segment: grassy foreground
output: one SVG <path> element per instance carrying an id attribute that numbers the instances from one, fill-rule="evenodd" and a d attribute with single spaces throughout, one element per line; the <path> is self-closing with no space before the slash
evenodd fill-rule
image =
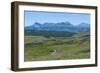
<path id="1" fill-rule="evenodd" d="M 24 53 L 24 60 L 27 61 L 35 61 L 50 60 L 62 60 L 67 59 L 65 60 L 70 59 L 83 59 L 90 58 L 90 41 L 89 34 L 87 33 L 81 33 L 79 34 L 78 34 L 72 37 L 52 37 L 36 36 L 25 36 L 24 39 L 24 43 L 25 41 L 24 46 L 25 44 L 24 48 L 25 46 Z"/>

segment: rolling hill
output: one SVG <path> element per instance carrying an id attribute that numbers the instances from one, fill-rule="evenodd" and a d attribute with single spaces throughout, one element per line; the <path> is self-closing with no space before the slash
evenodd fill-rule
<path id="1" fill-rule="evenodd" d="M 88 32 L 82 32 L 78 33 L 74 35 L 71 37 L 47 37 L 49 38 L 42 36 L 25 36 L 25 52 L 24 50 L 25 54 L 25 61 L 36 61 L 51 60 L 60 60 L 67 59 L 65 60 L 70 59 L 85 59 L 90 58 L 90 33 Z"/>

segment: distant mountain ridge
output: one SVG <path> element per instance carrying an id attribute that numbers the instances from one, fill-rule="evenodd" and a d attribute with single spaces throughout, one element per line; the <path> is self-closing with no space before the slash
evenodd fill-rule
<path id="1" fill-rule="evenodd" d="M 25 29 L 25 30 L 32 31 L 30 30 L 35 31 L 61 31 L 74 32 L 82 32 L 89 31 L 90 28 L 90 24 L 86 23 L 83 22 L 77 25 L 74 25 L 69 22 L 65 22 L 53 23 L 44 23 L 42 24 L 37 22 L 35 23 L 34 24 L 30 26 L 26 26 Z"/>
<path id="2" fill-rule="evenodd" d="M 84 27 L 89 28 L 90 26 L 90 25 L 86 23 L 82 23 L 77 25 L 79 27 Z"/>

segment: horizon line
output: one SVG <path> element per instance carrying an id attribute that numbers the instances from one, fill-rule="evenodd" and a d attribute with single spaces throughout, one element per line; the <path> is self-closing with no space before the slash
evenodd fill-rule
<path id="1" fill-rule="evenodd" d="M 66 21 L 66 22 L 42 22 L 44 23 L 39 22 L 35 22 L 31 25 L 34 25 L 36 23 L 40 23 L 38 24 L 44 25 L 45 23 L 49 23 L 53 24 L 51 23 L 55 24 L 60 23 L 64 23 L 68 22 L 69 23 L 74 26 L 76 26 L 84 23 L 85 24 L 91 25 L 89 23 L 83 22 L 82 22 L 78 24 L 73 24 L 70 22 Z M 30 24 L 29 26 L 31 26 Z M 25 25 L 25 24 L 24 23 L 24 25 Z"/>

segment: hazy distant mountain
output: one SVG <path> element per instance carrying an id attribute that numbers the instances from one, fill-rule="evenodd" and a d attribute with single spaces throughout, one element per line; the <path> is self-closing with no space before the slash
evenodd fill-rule
<path id="1" fill-rule="evenodd" d="M 71 36 L 75 33 L 71 32 L 69 32 L 69 30 L 70 26 L 72 29 L 73 25 L 68 22 L 54 23 L 47 23 L 41 24 L 37 22 L 33 24 L 33 25 L 25 27 L 25 34 L 32 35 L 42 35 L 47 37 L 48 36 L 55 36 L 53 37 L 58 36 L 60 37 L 61 36 Z M 66 29 L 67 27 L 68 29 Z"/>
<path id="2" fill-rule="evenodd" d="M 80 27 L 89 28 L 91 26 L 89 24 L 85 23 L 81 23 L 77 26 Z"/>
<path id="3" fill-rule="evenodd" d="M 83 32 L 90 31 L 90 24 L 85 23 L 81 23 L 77 25 L 77 29 L 79 32 Z"/>
<path id="4" fill-rule="evenodd" d="M 75 32 L 80 32 L 84 31 L 82 32 L 89 30 L 90 26 L 89 24 L 85 23 L 79 23 L 81 24 L 74 26 L 76 25 L 71 24 L 70 22 L 66 22 L 54 23 L 46 23 L 42 24 L 37 22 L 33 24 L 33 25 L 25 27 L 25 30 L 33 30 L 46 31 L 62 31 Z"/>
<path id="5" fill-rule="evenodd" d="M 86 23 L 81 23 L 78 25 L 74 25 L 69 22 L 65 22 L 55 23 L 44 23 L 42 24 L 37 22 L 35 23 L 34 24 L 30 26 L 26 26 L 25 29 L 25 34 L 32 35 L 37 35 L 50 36 L 72 36 L 77 33 L 82 32 L 88 32 L 90 29 L 90 25 Z"/>

